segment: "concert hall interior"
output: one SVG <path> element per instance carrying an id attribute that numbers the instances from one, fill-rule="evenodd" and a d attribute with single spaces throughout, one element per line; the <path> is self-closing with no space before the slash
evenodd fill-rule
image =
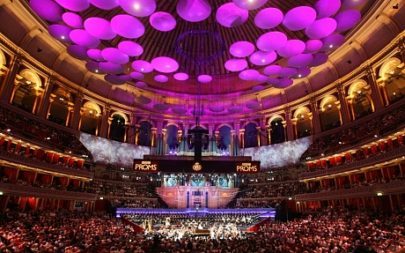
<path id="1" fill-rule="evenodd" d="M 397 253 L 405 251 L 405 0 L 19 0 L 0 0 L 0 252 L 180 253 L 344 253 L 354 252 Z"/>

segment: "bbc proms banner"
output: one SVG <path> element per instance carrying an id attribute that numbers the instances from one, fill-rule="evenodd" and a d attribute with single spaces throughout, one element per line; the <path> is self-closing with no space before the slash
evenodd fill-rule
<path id="1" fill-rule="evenodd" d="M 303 154 L 309 147 L 312 143 L 312 137 L 306 137 L 296 140 L 268 146 L 264 146 L 252 148 L 247 148 L 241 151 L 244 156 L 251 156 L 253 161 L 254 160 L 260 161 L 260 165 L 262 169 L 268 169 L 273 168 L 282 167 L 295 164 L 299 162 L 299 160 Z"/>
<path id="2" fill-rule="evenodd" d="M 127 167 L 132 167 L 134 159 L 142 159 L 144 155 L 150 155 L 150 147 L 132 145 L 132 144 L 118 142 L 99 137 L 94 136 L 89 134 L 81 133 L 80 136 L 80 140 L 87 149 L 91 152 L 95 162 L 99 162 L 104 163 L 121 165 Z"/>

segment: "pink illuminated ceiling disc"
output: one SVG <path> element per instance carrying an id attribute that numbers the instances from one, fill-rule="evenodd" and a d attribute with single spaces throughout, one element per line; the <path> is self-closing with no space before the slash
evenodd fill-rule
<path id="1" fill-rule="evenodd" d="M 134 57 L 142 55 L 143 51 L 143 50 L 142 46 L 135 42 L 131 41 L 121 41 L 118 45 L 118 49 L 122 52 L 130 56 Z"/>
<path id="2" fill-rule="evenodd" d="M 204 74 L 203 75 L 199 75 L 197 79 L 200 83 L 207 83 L 211 82 L 213 78 L 212 77 L 212 76 Z"/>
<path id="3" fill-rule="evenodd" d="M 153 71 L 153 66 L 149 62 L 142 60 L 137 60 L 132 63 L 132 68 L 137 71 L 143 73 L 149 73 Z"/>
<path id="4" fill-rule="evenodd" d="M 104 78 L 106 81 L 112 84 L 117 84 L 115 85 L 123 84 L 130 80 L 131 78 L 127 75 L 113 75 L 109 74 L 104 77 Z"/>
<path id="5" fill-rule="evenodd" d="M 341 1 L 339 0 L 318 0 L 316 4 L 315 3 L 315 8 L 318 14 L 318 18 L 320 18 L 329 17 L 334 15 L 337 13 L 341 6 Z"/>
<path id="6" fill-rule="evenodd" d="M 268 79 L 269 78 L 265 75 L 260 74 L 255 80 L 259 82 L 266 82 Z"/>
<path id="7" fill-rule="evenodd" d="M 269 76 L 273 75 L 277 75 L 281 71 L 282 67 L 278 65 L 269 65 L 271 66 L 267 66 L 263 71 L 264 74 Z"/>
<path id="8" fill-rule="evenodd" d="M 294 8 L 287 12 L 284 18 L 283 25 L 292 31 L 296 31 L 304 29 L 314 22 L 316 18 L 317 13 L 316 12 L 313 8 L 306 6 L 302 6 Z"/>
<path id="9" fill-rule="evenodd" d="M 352 9 L 356 8 L 365 4 L 368 0 L 344 0 L 342 4 L 342 8 L 345 9 Z"/>
<path id="10" fill-rule="evenodd" d="M 240 8 L 233 3 L 225 3 L 217 9 L 216 15 L 216 19 L 218 23 L 219 23 L 223 26 L 229 28 L 235 27 L 243 24 L 247 21 L 249 14 L 247 10 L 243 9 Z"/>
<path id="11" fill-rule="evenodd" d="M 257 51 L 251 55 L 249 59 L 251 63 L 258 66 L 262 66 L 270 64 L 276 60 L 277 58 L 277 54 L 273 51 L 269 52 Z"/>
<path id="12" fill-rule="evenodd" d="M 135 86 L 139 88 L 143 88 L 147 87 L 147 84 L 146 83 L 142 81 L 139 81 L 135 83 Z M 151 102 L 151 101 L 150 99 L 146 100 L 150 102 L 144 103 L 141 104 L 147 104 Z M 140 97 L 147 99 L 146 97 L 142 96 Z M 141 103 L 140 101 L 137 102 Z"/>
<path id="13" fill-rule="evenodd" d="M 310 65 L 311 66 L 313 67 L 321 65 L 327 62 L 328 58 L 328 56 L 326 54 L 322 53 L 317 53 L 319 54 L 314 54 L 314 58 Z"/>
<path id="14" fill-rule="evenodd" d="M 296 68 L 285 67 L 281 69 L 278 74 L 282 77 L 290 77 L 296 75 L 298 72 Z"/>
<path id="15" fill-rule="evenodd" d="M 233 0 L 234 3 L 239 7 L 243 9 L 250 10 L 258 9 L 259 8 L 263 6 L 269 0 Z"/>
<path id="16" fill-rule="evenodd" d="M 187 21 L 192 22 L 198 22 L 202 21 L 206 19 L 210 16 L 211 12 L 211 7 L 208 1 L 206 0 L 179 0 L 176 7 L 176 10 L 180 17 Z"/>
<path id="17" fill-rule="evenodd" d="M 185 81 L 189 79 L 189 75 L 186 73 L 181 72 L 177 73 L 173 75 L 174 79 L 175 79 L 179 81 Z"/>
<path id="18" fill-rule="evenodd" d="M 252 86 L 252 91 L 260 91 L 265 89 L 266 88 L 262 85 L 258 85 L 253 87 Z"/>
<path id="19" fill-rule="evenodd" d="M 176 26 L 176 21 L 174 17 L 169 13 L 165 12 L 156 12 L 150 16 L 149 21 L 152 27 L 159 31 L 166 32 L 173 30 Z"/>
<path id="20" fill-rule="evenodd" d="M 81 16 L 75 13 L 71 12 L 67 12 L 62 15 L 62 20 L 63 18 L 64 23 L 73 28 L 82 28 L 83 26 L 83 24 Z"/>
<path id="21" fill-rule="evenodd" d="M 106 73 L 117 74 L 122 73 L 124 69 L 122 65 L 109 62 L 101 62 L 99 63 L 100 69 L 101 71 Z"/>
<path id="22" fill-rule="evenodd" d="M 87 31 L 81 29 L 78 29 L 71 31 L 69 35 L 70 39 L 75 43 L 82 46 L 90 48 L 94 48 L 98 46 L 100 42 L 98 39 L 90 35 Z"/>
<path id="23" fill-rule="evenodd" d="M 101 53 L 101 50 L 97 49 L 88 49 L 87 52 L 87 56 L 92 59 L 96 61 L 104 61 L 104 59 Z"/>
<path id="24" fill-rule="evenodd" d="M 83 47 L 84 46 L 74 45 L 70 45 L 67 49 L 68 53 L 74 57 L 78 59 L 84 60 L 88 58 L 87 55 L 87 48 Z"/>
<path id="25" fill-rule="evenodd" d="M 304 68 L 300 68 L 297 70 L 297 74 L 293 77 L 296 78 L 302 78 L 308 76 L 311 72 L 310 68 L 308 67 L 302 67 Z"/>
<path id="26" fill-rule="evenodd" d="M 272 85 L 276 88 L 283 89 L 288 87 L 292 85 L 293 84 L 293 80 L 289 78 L 286 78 L 279 80 L 279 82 Z"/>
<path id="27" fill-rule="evenodd" d="M 323 47 L 323 42 L 320 40 L 308 40 L 306 43 L 306 47 L 305 52 L 309 52 L 310 53 L 315 52 L 319 50 Z"/>
<path id="28" fill-rule="evenodd" d="M 236 42 L 231 45 L 229 50 L 230 54 L 234 56 L 235 57 L 239 57 L 241 58 L 246 57 L 250 55 L 255 51 L 255 47 L 253 43 L 246 41 L 239 41 L 237 42 Z"/>
<path id="29" fill-rule="evenodd" d="M 330 35 L 336 30 L 337 24 L 334 18 L 323 18 L 318 20 L 317 20 L 311 24 L 311 25 L 306 28 L 305 32 L 308 37 L 312 39 L 319 39 L 324 38 Z"/>
<path id="30" fill-rule="evenodd" d="M 87 19 L 86 19 L 84 23 L 85 30 L 91 35 L 96 38 L 103 40 L 109 40 L 113 39 L 116 35 L 116 33 L 111 29 L 110 22 L 102 18 L 96 17 L 92 17 Z"/>
<path id="31" fill-rule="evenodd" d="M 135 72 L 131 72 L 130 74 L 131 78 L 138 80 L 143 80 L 144 78 L 144 74 L 143 74 L 139 72 L 133 71 Z"/>
<path id="32" fill-rule="evenodd" d="M 123 14 L 122 15 L 118 15 L 112 18 L 111 23 L 111 27 L 114 32 L 123 37 L 130 39 L 138 38 L 142 36 L 144 34 L 145 30 L 144 25 L 136 18 L 132 16 Z"/>
<path id="33" fill-rule="evenodd" d="M 225 68 L 229 71 L 234 72 L 238 72 L 243 70 L 247 68 L 248 66 L 248 64 L 246 60 L 244 59 L 230 59 L 225 62 Z"/>
<path id="34" fill-rule="evenodd" d="M 119 5 L 118 2 L 118 0 L 89 0 L 90 3 L 96 7 L 100 9 L 107 10 L 109 10 L 113 9 Z"/>
<path id="35" fill-rule="evenodd" d="M 158 74 L 160 75 L 155 75 L 154 78 L 155 81 L 160 83 L 164 83 L 168 82 L 169 79 L 168 78 L 166 75 Z"/>
<path id="36" fill-rule="evenodd" d="M 333 34 L 323 39 L 323 45 L 324 43 L 323 50 L 328 51 L 333 50 L 340 46 L 344 43 L 345 39 L 345 38 L 343 35 L 339 34 Z"/>
<path id="37" fill-rule="evenodd" d="M 337 22 L 337 26 L 336 31 L 340 32 L 344 32 L 350 29 L 351 29 L 359 23 L 361 19 L 361 13 L 357 10 L 348 10 L 337 14 L 335 17 L 335 18 Z"/>
<path id="38" fill-rule="evenodd" d="M 125 64 L 129 62 L 129 56 L 123 53 L 118 49 L 116 48 L 106 48 L 101 51 L 103 58 L 107 61 L 118 64 Z"/>
<path id="39" fill-rule="evenodd" d="M 285 45 L 287 41 L 287 37 L 284 33 L 275 31 L 276 32 L 269 32 L 264 34 L 259 37 L 256 44 L 259 49 L 263 51 L 270 51 L 277 50 L 281 48 Z"/>
<path id="40" fill-rule="evenodd" d="M 305 50 L 305 46 L 306 46 L 304 42 L 300 40 L 294 39 L 292 40 L 288 40 L 284 46 L 277 51 L 280 56 L 288 58 L 301 53 Z"/>
<path id="41" fill-rule="evenodd" d="M 276 27 L 282 23 L 284 17 L 282 11 L 276 8 L 265 8 L 257 13 L 254 20 L 256 26 L 262 29 L 270 29 Z"/>
<path id="42" fill-rule="evenodd" d="M 289 58 L 288 62 L 288 66 L 297 67 L 302 67 L 307 66 L 311 63 L 313 59 L 313 55 L 311 54 L 301 54 L 294 56 L 290 58 Z"/>
<path id="43" fill-rule="evenodd" d="M 100 71 L 99 64 L 98 62 L 90 61 L 86 63 L 86 68 L 90 71 L 94 73 L 101 74 Z"/>
<path id="44" fill-rule="evenodd" d="M 252 69 L 248 69 L 246 70 L 245 70 L 239 73 L 239 78 L 243 80 L 250 81 L 256 80 L 256 78 L 261 74 L 256 70 Z"/>
<path id="45" fill-rule="evenodd" d="M 68 42 L 70 42 L 69 33 L 70 35 L 71 30 L 69 27 L 62 25 L 57 24 L 53 24 L 48 27 L 48 30 L 51 35 L 57 39 L 61 41 Z"/>
<path id="46" fill-rule="evenodd" d="M 154 69 L 160 72 L 165 73 L 171 73 L 177 71 L 177 70 L 179 67 L 179 65 L 176 60 L 169 57 L 161 56 L 162 57 L 157 57 L 152 60 L 151 63 Z"/>
<path id="47" fill-rule="evenodd" d="M 156 1 L 154 0 L 118 0 L 119 5 L 121 6 L 123 10 L 127 12 L 127 13 L 137 17 L 146 17 L 150 15 L 155 11 L 156 7 Z"/>
<path id="48" fill-rule="evenodd" d="M 30 6 L 33 11 L 40 17 L 48 21 L 53 22 L 57 22 L 61 20 L 62 12 L 63 14 L 63 9 L 57 4 L 54 1 L 50 0 L 30 0 Z"/>
<path id="49" fill-rule="evenodd" d="M 90 6 L 88 0 L 55 0 L 56 2 L 64 8 L 72 11 L 79 12 L 86 10 Z"/>

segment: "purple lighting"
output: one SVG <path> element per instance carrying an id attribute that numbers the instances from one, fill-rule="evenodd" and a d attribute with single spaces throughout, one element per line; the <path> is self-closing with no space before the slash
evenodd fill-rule
<path id="1" fill-rule="evenodd" d="M 73 28 L 82 28 L 83 26 L 83 22 L 81 16 L 75 13 L 71 12 L 67 12 L 62 15 L 62 20 L 63 18 L 64 23 Z"/>
<path id="2" fill-rule="evenodd" d="M 272 85 L 276 88 L 283 89 L 288 87 L 292 85 L 293 84 L 293 80 L 289 78 L 285 78 L 280 80 Z"/>
<path id="3" fill-rule="evenodd" d="M 179 65 L 176 60 L 169 57 L 161 56 L 162 57 L 157 57 L 152 60 L 151 63 L 154 69 L 160 72 L 165 73 L 171 73 L 177 71 L 177 70 L 179 67 Z"/>
<path id="4" fill-rule="evenodd" d="M 304 42 L 300 40 L 294 39 L 292 40 L 288 40 L 284 46 L 277 51 L 280 56 L 288 58 L 301 53 L 305 50 L 305 46 L 306 46 Z"/>
<path id="5" fill-rule="evenodd" d="M 165 83 L 168 82 L 168 77 L 165 75 L 159 74 L 161 75 L 158 75 L 154 76 L 154 80 L 157 82 L 161 83 Z"/>
<path id="6" fill-rule="evenodd" d="M 142 36 L 144 34 L 145 30 L 145 29 L 142 23 L 136 18 L 132 16 L 123 14 L 122 15 L 118 15 L 112 18 L 111 23 L 111 27 L 114 32 L 123 37 L 130 39 L 138 38 Z"/>
<path id="7" fill-rule="evenodd" d="M 110 22 L 102 18 L 95 17 L 91 17 L 91 18 L 86 19 L 84 23 L 85 30 L 91 35 L 96 38 L 103 40 L 109 40 L 113 39 L 116 35 L 111 28 L 110 23 Z"/>
<path id="8" fill-rule="evenodd" d="M 230 54 L 234 56 L 234 57 L 238 57 L 241 58 L 246 57 L 250 55 L 255 51 L 255 47 L 253 43 L 246 41 L 239 41 L 232 44 L 229 49 Z"/>
<path id="9" fill-rule="evenodd" d="M 323 47 L 323 42 L 320 40 L 308 40 L 306 43 L 306 49 L 305 51 L 310 53 L 315 52 L 319 50 Z"/>
<path id="10" fill-rule="evenodd" d="M 49 32 L 52 36 L 61 41 L 68 42 L 70 42 L 69 33 L 70 35 L 71 29 L 63 25 L 55 24 L 48 26 L 48 28 Z"/>
<path id="11" fill-rule="evenodd" d="M 281 24 L 283 20 L 283 15 L 282 11 L 276 8 L 265 8 L 257 13 L 254 20 L 256 26 L 262 29 L 270 29 L 275 27 Z"/>
<path id="12" fill-rule="evenodd" d="M 109 74 L 104 77 L 104 78 L 106 81 L 112 84 L 117 84 L 115 85 L 123 84 L 131 79 L 128 75 L 111 75 Z"/>
<path id="13" fill-rule="evenodd" d="M 233 0 L 234 3 L 239 7 L 243 9 L 249 10 L 253 10 L 259 8 L 265 4 L 268 0 Z"/>
<path id="14" fill-rule="evenodd" d="M 204 74 L 203 75 L 199 75 L 197 79 L 200 83 L 207 83 L 211 82 L 213 78 L 212 77 L 212 76 Z"/>
<path id="15" fill-rule="evenodd" d="M 100 41 L 96 38 L 90 35 L 87 31 L 81 29 L 78 29 L 71 31 L 69 35 L 70 39 L 75 43 L 82 46 L 90 48 L 95 48 L 99 45 Z"/>
<path id="16" fill-rule="evenodd" d="M 221 24 L 223 26 L 229 28 L 235 27 L 241 25 L 247 21 L 249 15 L 248 11 L 240 8 L 233 3 L 226 3 L 221 6 L 217 9 L 216 18 L 217 22 Z"/>
<path id="17" fill-rule="evenodd" d="M 182 18 L 187 21 L 192 22 L 198 22 L 202 21 L 206 19 L 210 16 L 211 12 L 211 7 L 207 0 L 179 0 L 176 7 L 177 12 L 181 18 Z"/>
<path id="18" fill-rule="evenodd" d="M 327 62 L 328 58 L 329 57 L 325 54 L 323 53 L 319 53 L 314 55 L 314 58 L 311 63 L 310 66 L 313 67 L 321 65 Z"/>
<path id="19" fill-rule="evenodd" d="M 153 71 L 153 67 L 149 62 L 142 60 L 137 60 L 132 63 L 132 68 L 137 71 L 143 73 L 149 73 Z"/>
<path id="20" fill-rule="evenodd" d="M 51 22 L 56 22 L 60 21 L 63 11 L 61 7 L 53 1 L 49 0 L 30 0 L 30 5 L 33 11 L 35 11 L 38 15 L 39 16 L 44 19 Z"/>
<path id="21" fill-rule="evenodd" d="M 119 5 L 121 6 L 123 10 L 127 12 L 127 13 L 137 17 L 145 17 L 150 15 L 155 11 L 156 7 L 156 1 L 154 0 L 118 0 Z"/>
<path id="22" fill-rule="evenodd" d="M 334 15 L 337 13 L 341 6 L 341 1 L 339 0 L 318 0 L 318 1 L 315 5 L 315 9 L 316 9 L 318 14 L 318 18 L 320 18 L 329 17 Z"/>
<path id="23" fill-rule="evenodd" d="M 122 65 L 109 62 L 101 62 L 99 63 L 100 69 L 103 72 L 114 74 L 117 74 L 122 73 L 124 69 Z"/>
<path id="24" fill-rule="evenodd" d="M 280 32 L 269 32 L 264 34 L 259 37 L 256 44 L 259 49 L 263 51 L 270 51 L 277 50 L 281 48 L 285 45 L 287 41 L 287 37 L 284 33 Z"/>
<path id="25" fill-rule="evenodd" d="M 90 3 L 96 7 L 105 10 L 109 10 L 113 9 L 119 5 L 118 2 L 118 0 L 89 0 Z"/>
<path id="26" fill-rule="evenodd" d="M 269 65 L 271 66 L 267 66 L 263 71 L 264 74 L 269 76 L 274 75 L 280 74 L 279 73 L 282 69 L 282 67 L 278 65 Z"/>
<path id="27" fill-rule="evenodd" d="M 118 45 L 118 49 L 122 52 L 130 56 L 134 57 L 142 55 L 143 51 L 143 50 L 142 46 L 135 42 L 131 41 L 121 41 Z"/>
<path id="28" fill-rule="evenodd" d="M 323 45 L 324 43 L 323 49 L 326 51 L 334 50 L 336 48 L 340 46 L 344 43 L 345 38 L 343 35 L 339 34 L 333 34 L 323 39 Z"/>
<path id="29" fill-rule="evenodd" d="M 125 54 L 120 51 L 119 49 L 115 48 L 106 48 L 101 51 L 103 58 L 107 61 L 118 64 L 124 64 L 128 63 L 129 59 L 128 55 Z"/>
<path id="30" fill-rule="evenodd" d="M 317 20 L 310 25 L 310 26 L 306 28 L 305 32 L 308 36 L 309 38 L 314 39 L 320 39 L 328 36 L 332 34 L 336 29 L 337 25 L 336 21 L 332 18 L 324 18 Z"/>
<path id="31" fill-rule="evenodd" d="M 289 57 L 288 64 L 289 66 L 296 67 L 302 67 L 307 66 L 312 62 L 313 58 L 312 54 L 301 54 L 294 56 L 290 58 Z"/>
<path id="32" fill-rule="evenodd" d="M 176 21 L 173 16 L 169 13 L 165 12 L 156 12 L 150 16 L 149 21 L 152 27 L 160 31 L 165 32 L 173 30 L 176 26 Z"/>
<path id="33" fill-rule="evenodd" d="M 77 45 L 70 45 L 67 49 L 68 53 L 74 57 L 81 60 L 86 60 L 88 58 L 87 55 L 87 49 L 84 47 Z"/>
<path id="34" fill-rule="evenodd" d="M 225 62 L 225 68 L 229 71 L 234 72 L 238 72 L 244 70 L 248 65 L 247 61 L 244 59 L 230 59 Z"/>
<path id="35" fill-rule="evenodd" d="M 131 72 L 130 74 L 131 78 L 135 79 L 136 80 L 143 80 L 144 78 L 144 74 L 143 74 L 139 72 L 133 71 L 135 72 Z"/>
<path id="36" fill-rule="evenodd" d="M 259 66 L 269 65 L 277 59 L 277 55 L 274 51 L 268 52 L 257 51 L 251 55 L 249 59 L 252 64 Z"/>
<path id="37" fill-rule="evenodd" d="M 88 0 L 55 0 L 56 2 L 64 8 L 72 11 L 79 12 L 86 10 L 90 6 Z"/>
<path id="38" fill-rule="evenodd" d="M 92 59 L 96 61 L 103 61 L 104 59 L 101 53 L 101 50 L 97 49 L 91 49 L 87 50 L 87 56 Z"/>
<path id="39" fill-rule="evenodd" d="M 257 70 L 252 69 L 248 69 L 239 73 L 239 78 L 243 80 L 250 81 L 256 80 L 260 74 Z"/>
<path id="40" fill-rule="evenodd" d="M 181 72 L 177 73 L 173 75 L 174 79 L 175 79 L 179 81 L 185 81 L 189 79 L 189 75 L 186 73 Z"/>
<path id="41" fill-rule="evenodd" d="M 316 18 L 317 13 L 316 12 L 313 8 L 306 6 L 301 6 L 292 9 L 287 12 L 284 18 L 283 25 L 292 31 L 296 31 L 304 29 L 314 22 Z"/>
<path id="42" fill-rule="evenodd" d="M 360 22 L 361 18 L 361 14 L 359 11 L 355 10 L 348 10 L 337 14 L 335 17 L 335 18 L 337 22 L 337 26 L 336 31 L 340 32 L 344 32 L 352 28 L 358 24 Z"/>

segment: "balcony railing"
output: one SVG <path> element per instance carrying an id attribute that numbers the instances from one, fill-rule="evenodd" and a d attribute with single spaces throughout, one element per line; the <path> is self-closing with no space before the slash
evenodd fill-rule
<path id="1" fill-rule="evenodd" d="M 50 172 L 61 173 L 69 175 L 90 178 L 92 178 L 93 173 L 89 171 L 85 170 L 74 169 L 62 166 L 57 164 L 53 164 L 31 158 L 26 158 L 28 157 L 18 155 L 2 150 L 0 150 L 0 159 L 3 160 L 13 163 L 18 164 L 24 165 L 28 167 L 35 168 L 48 171 Z"/>
<path id="2" fill-rule="evenodd" d="M 404 156 L 405 152 L 405 146 L 400 147 L 373 157 L 365 158 L 362 160 L 350 162 L 330 168 L 324 169 L 308 172 L 301 173 L 299 176 L 300 180 L 308 179 L 340 173 L 352 170 L 374 165 L 380 163 Z"/>
<path id="3" fill-rule="evenodd" d="M 78 192 L 58 190 L 50 188 L 46 188 L 36 187 L 24 185 L 15 184 L 0 182 L 0 189 L 3 193 L 5 195 L 25 196 L 30 197 L 51 198 L 68 200 L 89 201 L 93 201 L 97 199 L 97 196 L 98 195 L 84 192 Z"/>
<path id="4" fill-rule="evenodd" d="M 344 189 L 314 193 L 311 193 L 296 195 L 295 198 L 296 201 L 313 201 L 328 200 L 337 199 L 356 198 L 377 196 L 377 193 L 380 193 L 384 195 L 404 193 L 405 191 L 405 183 L 402 179 L 397 181 L 392 181 L 388 183 L 379 184 L 375 184 L 370 186 L 362 186 L 348 189 Z"/>

